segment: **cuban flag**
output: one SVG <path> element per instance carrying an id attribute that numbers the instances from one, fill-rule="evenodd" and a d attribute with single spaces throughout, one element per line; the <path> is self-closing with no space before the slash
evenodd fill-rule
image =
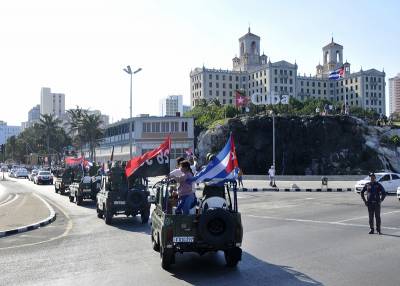
<path id="1" fill-rule="evenodd" d="M 195 175 L 192 180 L 197 183 L 204 182 L 208 182 L 213 184 L 220 183 L 236 179 L 237 177 L 239 167 L 237 158 L 235 148 L 234 142 L 232 134 L 231 134 L 225 146 L 220 153 L 211 160 L 205 168 L 204 168 Z"/>
<path id="2" fill-rule="evenodd" d="M 338 80 L 344 77 L 344 67 L 342 67 L 338 69 L 331 72 L 330 71 L 329 78 L 331 80 Z"/>

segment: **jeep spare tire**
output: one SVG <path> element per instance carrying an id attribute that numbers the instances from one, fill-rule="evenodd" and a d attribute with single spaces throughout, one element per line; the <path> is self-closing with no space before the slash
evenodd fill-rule
<path id="1" fill-rule="evenodd" d="M 130 208 L 135 209 L 139 209 L 143 203 L 145 198 L 144 193 L 145 192 L 137 191 L 128 191 L 127 196 L 127 203 Z"/>
<path id="2" fill-rule="evenodd" d="M 228 211 L 223 209 L 218 208 L 216 209 L 211 209 L 202 214 L 200 218 L 199 225 L 199 231 L 204 241 L 212 245 L 218 246 L 222 246 L 227 243 L 233 241 L 234 235 L 234 228 L 235 224 L 232 215 Z"/>

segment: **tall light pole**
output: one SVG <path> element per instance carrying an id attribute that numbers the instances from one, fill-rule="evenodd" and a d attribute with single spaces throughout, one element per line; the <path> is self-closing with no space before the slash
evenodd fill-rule
<path id="1" fill-rule="evenodd" d="M 130 110 L 129 129 L 129 135 L 130 153 L 130 159 L 132 159 L 132 78 L 133 74 L 135 74 L 141 71 L 143 69 L 139 68 L 135 71 L 133 73 L 129 64 L 127 67 L 123 69 L 124 71 L 130 75 Z"/>
<path id="2" fill-rule="evenodd" d="M 273 165 L 275 170 L 276 170 L 275 161 L 275 115 L 272 109 L 270 112 L 270 114 L 272 117 L 273 133 Z"/>

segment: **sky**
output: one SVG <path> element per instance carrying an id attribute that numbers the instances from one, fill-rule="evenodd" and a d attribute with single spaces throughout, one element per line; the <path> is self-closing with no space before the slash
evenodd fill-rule
<path id="1" fill-rule="evenodd" d="M 40 87 L 50 87 L 53 92 L 66 94 L 66 109 L 80 107 L 100 110 L 114 122 L 120 119 L 129 117 L 129 75 L 122 71 L 126 65 L 131 65 L 133 69 L 142 68 L 133 78 L 133 114 L 144 114 L 159 115 L 159 99 L 170 95 L 183 94 L 184 104 L 190 104 L 190 71 L 197 67 L 231 69 L 233 57 L 239 53 L 238 38 L 245 34 L 250 25 L 251 32 L 261 37 L 261 50 L 273 61 L 285 60 L 298 63 L 298 73 L 315 74 L 315 66 L 322 61 L 322 47 L 328 43 L 333 35 L 335 42 L 344 46 L 344 59 L 351 63 L 352 72 L 374 68 L 386 71 L 386 81 L 400 72 L 400 1 L 350 1 L 334 2 L 305 0 L 255 1 L 244 1 L 230 0 L 211 1 L 170 0 L 166 1 L 104 0 L 15 0 L 0 2 L 0 119 L 11 125 L 18 125 L 27 120 L 29 110 L 40 102 Z"/>

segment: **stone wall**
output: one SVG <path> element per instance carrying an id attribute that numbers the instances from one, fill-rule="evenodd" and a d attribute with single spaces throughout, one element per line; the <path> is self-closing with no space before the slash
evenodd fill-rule
<path id="1" fill-rule="evenodd" d="M 289 116 L 275 118 L 276 150 L 276 164 L 277 174 L 286 175 L 336 175 L 365 174 L 372 170 L 375 171 L 385 169 L 398 169 L 392 164 L 387 163 L 394 160 L 380 151 L 379 136 L 381 131 L 377 130 L 375 136 L 363 121 L 356 118 L 345 116 L 328 116 L 324 117 L 318 116 L 306 117 Z M 231 131 L 234 137 L 239 163 L 245 174 L 265 174 L 272 163 L 272 117 L 259 115 L 254 117 L 241 117 L 229 119 L 227 123 L 212 130 L 203 131 L 198 138 L 197 147 L 200 163 L 204 163 L 204 158 L 208 152 L 218 153 L 222 149 Z M 366 144 L 369 137 L 370 142 L 371 136 L 377 137 L 378 145 Z"/>

